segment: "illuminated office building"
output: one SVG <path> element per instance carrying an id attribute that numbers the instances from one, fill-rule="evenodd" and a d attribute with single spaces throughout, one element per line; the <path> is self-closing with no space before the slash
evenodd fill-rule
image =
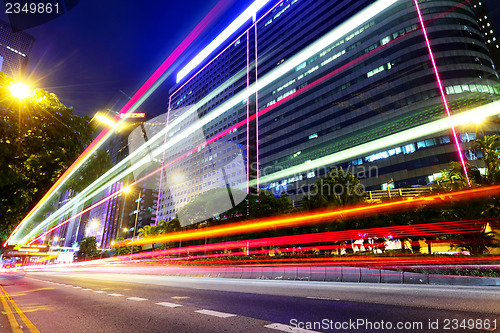
<path id="1" fill-rule="evenodd" d="M 248 176 L 248 191 L 256 187 L 286 194 L 298 201 L 315 181 L 334 168 L 343 167 L 357 174 L 367 188 L 382 189 L 393 179 L 392 186 L 403 187 L 428 184 L 452 161 L 461 161 L 451 131 L 445 130 L 422 135 L 417 139 L 406 139 L 407 131 L 446 117 L 446 112 L 414 1 L 345 1 L 287 0 L 279 3 L 270 1 L 245 21 L 237 31 L 202 61 L 191 62 L 178 72 L 178 84 L 171 89 L 169 112 L 174 115 L 182 107 L 192 108 L 201 122 L 205 140 L 224 134 L 218 141 L 235 143 L 241 147 Z M 471 5 L 456 1 L 418 1 L 451 115 L 496 101 L 500 95 L 498 77 Z M 467 124 L 457 126 L 457 137 L 464 160 L 480 167 L 475 151 L 469 150 L 470 144 L 478 135 L 477 125 Z M 226 159 L 206 152 L 183 161 L 193 169 L 197 177 L 188 174 L 185 190 L 198 195 L 199 177 L 204 173 L 201 161 L 208 158 Z M 170 219 L 179 208 L 163 193 L 159 207 Z M 489 134 L 498 131 L 498 116 L 488 120 L 479 133 Z M 198 59 L 206 53 L 193 54 L 193 59 Z"/>
<path id="2" fill-rule="evenodd" d="M 474 12 L 476 16 L 478 22 L 478 26 L 481 32 L 492 59 L 497 69 L 500 65 L 500 42 L 498 34 L 489 11 L 484 1 L 485 0 L 474 0 L 469 3 Z"/>
<path id="3" fill-rule="evenodd" d="M 22 31 L 15 32 L 14 33 L 9 23 L 0 20 L 0 70 L 9 76 L 14 78 L 18 78 L 26 66 L 35 40 L 32 36 Z"/>

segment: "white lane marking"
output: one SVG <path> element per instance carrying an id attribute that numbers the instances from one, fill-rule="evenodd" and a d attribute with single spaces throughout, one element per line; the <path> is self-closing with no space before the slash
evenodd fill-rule
<path id="1" fill-rule="evenodd" d="M 274 324 L 265 325 L 264 327 L 281 331 L 285 332 L 300 333 L 319 333 L 319 332 L 295 327 L 282 324 L 278 323 L 272 323 Z"/>
<path id="2" fill-rule="evenodd" d="M 76 289 L 80 289 L 83 287 L 77 286 L 72 287 Z"/>
<path id="3" fill-rule="evenodd" d="M 182 305 L 174 303 L 165 302 L 161 302 L 159 303 L 155 303 L 155 304 L 167 307 L 175 308 L 176 307 L 181 307 Z"/>
<path id="4" fill-rule="evenodd" d="M 94 291 L 94 293 L 105 293 L 107 292 L 100 290 L 96 290 L 98 291 Z"/>
<path id="5" fill-rule="evenodd" d="M 326 300 L 333 300 L 338 301 L 341 300 L 337 298 L 333 298 L 319 297 L 307 297 L 305 298 L 311 299 Z"/>
<path id="6" fill-rule="evenodd" d="M 85 288 L 87 289 L 83 289 L 81 290 L 87 291 L 91 291 L 92 289 Z"/>
<path id="7" fill-rule="evenodd" d="M 226 318 L 236 316 L 235 314 L 225 313 L 216 311 L 208 310 L 197 310 L 195 312 L 207 315 L 223 318 Z"/>
<path id="8" fill-rule="evenodd" d="M 144 301 L 148 300 L 146 298 L 134 297 L 131 297 L 127 298 L 127 299 L 135 301 Z"/>
<path id="9" fill-rule="evenodd" d="M 71 285 L 63 285 L 66 287 L 74 287 Z"/>
<path id="10" fill-rule="evenodd" d="M 122 294 L 112 293 L 107 295 L 117 297 L 124 296 L 123 294 Z"/>

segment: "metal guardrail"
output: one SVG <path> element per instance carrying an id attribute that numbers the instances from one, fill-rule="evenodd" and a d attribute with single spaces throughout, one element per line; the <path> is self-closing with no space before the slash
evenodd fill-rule
<path id="1" fill-rule="evenodd" d="M 384 198 L 409 197 L 415 197 L 424 195 L 430 192 L 432 188 L 425 186 L 426 187 L 408 188 L 401 188 L 397 189 L 383 190 L 367 191 L 367 193 L 369 200 L 375 200 Z"/>

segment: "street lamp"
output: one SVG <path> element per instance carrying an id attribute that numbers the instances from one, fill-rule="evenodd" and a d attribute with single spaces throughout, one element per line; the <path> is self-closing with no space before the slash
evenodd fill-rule
<path id="1" fill-rule="evenodd" d="M 96 119 L 112 128 L 116 127 L 118 125 L 114 121 L 101 114 L 96 114 L 95 117 Z"/>
<path id="2" fill-rule="evenodd" d="M 13 83 L 9 88 L 10 91 L 12 96 L 20 100 L 27 98 L 31 93 L 30 88 L 26 85 L 20 82 L 16 82 L 18 83 Z"/>

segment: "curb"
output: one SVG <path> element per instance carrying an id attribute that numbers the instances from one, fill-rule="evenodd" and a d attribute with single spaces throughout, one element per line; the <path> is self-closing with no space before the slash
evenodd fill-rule
<path id="1" fill-rule="evenodd" d="M 358 267 L 324 266 L 243 266 L 209 267 L 162 266 L 151 266 L 147 267 L 121 267 L 120 272 L 127 274 L 137 274 L 198 277 L 268 280 L 308 281 L 331 282 L 377 283 L 384 284 L 441 285 L 484 286 L 500 286 L 500 278 L 492 277 L 480 277 L 458 276 L 416 273 Z M 113 273 L 113 269 L 103 268 L 99 272 Z"/>

